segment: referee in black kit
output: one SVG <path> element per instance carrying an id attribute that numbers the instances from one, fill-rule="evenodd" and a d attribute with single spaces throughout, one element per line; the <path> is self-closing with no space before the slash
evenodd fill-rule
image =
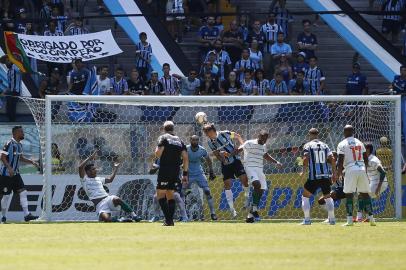
<path id="1" fill-rule="evenodd" d="M 183 167 L 182 182 L 186 184 L 188 181 L 188 173 L 189 161 L 186 146 L 179 137 L 174 135 L 174 123 L 171 121 L 166 121 L 163 126 L 165 134 L 160 136 L 158 139 L 158 145 L 155 151 L 156 158 L 160 159 L 160 165 L 157 182 L 157 197 L 161 208 L 164 214 L 165 218 L 164 226 L 174 226 L 173 215 L 174 217 L 175 208 L 174 191 L 180 175 L 180 166 L 183 162 Z"/>

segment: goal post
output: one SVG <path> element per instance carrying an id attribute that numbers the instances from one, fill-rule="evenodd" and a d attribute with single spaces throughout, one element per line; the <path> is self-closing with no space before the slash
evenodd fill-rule
<path id="1" fill-rule="evenodd" d="M 388 148 L 393 152 L 389 161 L 388 172 L 389 189 L 374 204 L 378 218 L 402 218 L 401 191 L 401 96 L 164 96 L 92 96 L 60 95 L 47 96 L 45 100 L 22 98 L 28 105 L 33 115 L 39 130 L 44 168 L 43 203 L 43 219 L 47 221 L 64 221 L 95 220 L 94 208 L 81 190 L 76 168 L 81 155 L 86 153 L 79 144 L 85 140 L 104 153 L 103 160 L 96 164 L 102 167 L 99 173 L 106 175 L 113 159 L 117 158 L 124 163 L 118 174 L 117 185 L 109 188 L 111 193 L 116 193 L 130 201 L 132 205 L 143 218 L 149 218 L 156 177 L 147 173 L 152 161 L 152 151 L 164 120 L 174 120 L 176 127 L 176 134 L 189 144 L 189 136 L 195 133 L 202 135 L 201 144 L 210 152 L 200 126 L 195 123 L 194 116 L 199 110 L 207 113 L 209 122 L 213 122 L 221 130 L 229 129 L 240 133 L 245 140 L 254 138 L 260 129 L 270 130 L 269 151 L 283 162 L 286 167 L 278 169 L 271 165 L 264 166 L 269 187 L 262 200 L 261 216 L 282 219 L 298 219 L 302 217 L 301 209 L 298 200 L 302 193 L 303 179 L 298 178 L 298 169 L 300 165 L 300 146 L 306 142 L 306 133 L 310 127 L 315 126 L 321 130 L 321 137 L 334 151 L 339 141 L 343 139 L 342 130 L 345 124 L 352 124 L 356 129 L 356 135 L 363 141 L 372 142 L 375 147 L 380 147 L 380 137 L 388 137 Z M 224 196 L 220 165 L 213 156 L 213 163 L 217 177 L 214 182 L 209 181 L 220 219 L 231 219 Z M 203 214 L 207 217 L 208 212 L 204 195 L 194 186 L 191 195 L 186 201 L 189 215 L 197 218 Z M 67 167 L 65 171 L 56 173 L 53 167 L 53 144 L 58 145 Z M 233 189 L 240 220 L 245 216 L 246 210 L 242 208 L 243 198 L 239 181 L 233 181 Z M 315 197 L 312 216 L 322 218 L 327 215 L 318 205 Z M 336 210 L 339 217 L 344 217 L 345 212 L 343 204 L 336 203 Z"/>

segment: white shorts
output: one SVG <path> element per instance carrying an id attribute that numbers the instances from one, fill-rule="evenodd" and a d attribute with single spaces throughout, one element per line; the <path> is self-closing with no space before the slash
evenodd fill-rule
<path id="1" fill-rule="evenodd" d="M 261 185 L 261 189 L 266 190 L 267 188 L 266 176 L 265 175 L 262 168 L 250 167 L 246 167 L 245 170 L 250 184 L 255 181 L 259 181 Z"/>
<path id="2" fill-rule="evenodd" d="M 374 180 L 370 182 L 370 191 L 371 189 L 370 196 L 372 198 L 377 198 L 376 194 L 375 193 L 377 187 L 379 183 L 379 179 L 378 181 L 374 181 Z M 388 183 L 386 177 L 382 184 L 379 195 L 383 193 L 388 187 Z"/>
<path id="3" fill-rule="evenodd" d="M 369 180 L 365 170 L 350 170 L 352 171 L 347 171 L 345 172 L 344 181 L 344 187 L 343 189 L 344 193 L 352 193 L 356 192 L 365 193 L 370 193 L 370 189 Z"/>
<path id="4" fill-rule="evenodd" d="M 96 213 L 98 217 L 99 217 L 101 213 L 107 213 L 111 214 L 112 212 L 119 211 L 121 210 L 121 206 L 114 206 L 113 199 L 117 199 L 118 197 L 113 195 L 109 195 L 101 201 L 96 205 Z"/>

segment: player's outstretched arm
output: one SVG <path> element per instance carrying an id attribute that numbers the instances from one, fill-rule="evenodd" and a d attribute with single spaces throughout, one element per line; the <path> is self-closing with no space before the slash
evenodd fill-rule
<path id="1" fill-rule="evenodd" d="M 79 168 L 79 175 L 81 179 L 85 176 L 85 169 L 84 169 L 86 164 L 91 160 L 95 159 L 97 155 L 97 151 L 94 151 L 89 157 L 82 161 L 81 162 L 79 165 L 78 170 Z"/>
<path id="2" fill-rule="evenodd" d="M 278 168 L 281 168 L 283 166 L 282 163 L 277 160 L 267 153 L 265 153 L 263 157 L 264 157 L 264 159 L 273 163 L 275 163 Z"/>
<path id="3" fill-rule="evenodd" d="M 109 183 L 113 182 L 114 179 L 117 173 L 118 169 L 120 165 L 120 163 L 119 162 L 115 162 L 113 166 L 113 170 L 111 175 L 107 177 L 106 176 L 105 183 Z"/>
<path id="4" fill-rule="evenodd" d="M 182 180 L 184 184 L 187 184 L 188 182 L 188 177 L 189 163 L 189 159 L 188 154 L 186 150 L 183 150 L 182 152 L 182 156 L 183 166 L 182 164 L 183 169 Z"/>
<path id="5" fill-rule="evenodd" d="M 38 163 L 30 159 L 26 158 L 23 156 L 20 157 L 20 158 L 22 162 L 29 163 L 33 165 L 38 168 L 39 168 L 39 167 Z"/>
<path id="6" fill-rule="evenodd" d="M 337 180 L 337 174 L 336 161 L 333 154 L 331 154 L 330 156 L 329 154 L 328 160 L 331 165 L 332 171 L 332 179 L 331 179 L 334 184 Z"/>
<path id="7" fill-rule="evenodd" d="M 215 176 L 212 164 L 212 161 L 210 157 L 209 156 L 208 154 L 205 159 L 209 170 L 209 178 L 210 180 L 214 180 L 216 176 Z"/>
<path id="8" fill-rule="evenodd" d="M 337 171 L 338 169 L 337 175 L 337 179 L 339 179 L 343 176 L 342 175 L 344 168 L 343 166 L 344 162 L 344 154 L 339 154 L 338 156 L 338 160 Z"/>
<path id="9" fill-rule="evenodd" d="M 303 157 L 303 162 L 302 173 L 301 171 L 300 176 L 306 175 L 307 173 L 309 162 L 309 158 L 307 154 L 306 153 Z"/>
<path id="10" fill-rule="evenodd" d="M 242 138 L 240 134 L 239 136 L 239 134 L 235 132 L 231 132 L 231 138 L 234 139 L 234 138 L 238 141 L 241 146 L 242 144 L 243 146 L 244 142 Z"/>

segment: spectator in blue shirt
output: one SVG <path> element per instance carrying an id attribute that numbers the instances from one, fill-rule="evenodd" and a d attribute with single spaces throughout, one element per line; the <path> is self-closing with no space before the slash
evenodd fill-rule
<path id="1" fill-rule="evenodd" d="M 73 70 L 70 75 L 70 79 L 69 86 L 70 86 L 69 91 L 71 94 L 78 95 L 82 95 L 84 89 L 86 84 L 89 77 L 90 71 L 86 68 L 85 67 L 83 62 L 82 59 L 76 59 L 74 62 L 76 69 Z"/>
<path id="2" fill-rule="evenodd" d="M 188 77 L 177 75 L 179 74 L 172 74 L 172 76 L 176 78 L 181 82 L 180 93 L 180 94 L 184 96 L 189 95 L 198 95 L 200 86 L 200 81 L 197 77 L 197 71 L 193 69 L 192 68 L 189 72 L 189 76 Z"/>
<path id="3" fill-rule="evenodd" d="M 346 88 L 346 95 L 367 95 L 368 93 L 368 85 L 366 76 L 360 73 L 360 64 L 358 63 L 354 63 L 352 69 L 353 67 L 353 72 L 347 77 Z"/>
<path id="4" fill-rule="evenodd" d="M 292 25 L 294 21 L 294 20 L 291 14 L 287 8 L 286 10 L 286 0 L 279 0 L 278 2 L 279 6 L 275 6 L 273 12 L 276 13 L 276 18 L 277 24 L 281 26 L 284 32 L 285 36 L 285 40 L 291 41 L 292 31 Z"/>
<path id="5" fill-rule="evenodd" d="M 297 60 L 295 64 L 294 64 L 292 69 L 293 71 L 293 78 L 296 78 L 298 72 L 302 71 L 304 72 L 309 68 L 309 64 L 305 62 L 306 56 L 307 55 L 303 52 L 299 52 L 296 59 Z"/>
<path id="6" fill-rule="evenodd" d="M 6 65 L 7 69 L 8 67 L 7 76 L 8 86 L 5 91 L 5 94 L 8 95 L 6 99 L 6 111 L 10 122 L 14 122 L 16 119 L 16 110 L 18 99 L 17 97 L 21 95 L 22 87 L 22 74 L 18 67 L 12 63 L 6 55 L 2 57 L 0 62 Z"/>
<path id="7" fill-rule="evenodd" d="M 303 32 L 298 35 L 297 40 L 297 46 L 300 52 L 304 52 L 306 55 L 307 59 L 309 59 L 314 56 L 315 56 L 315 51 L 317 48 L 318 44 L 316 35 L 314 35 L 311 31 L 311 21 L 306 19 L 302 21 L 303 27 Z"/>
<path id="8" fill-rule="evenodd" d="M 277 38 L 277 43 L 274 43 L 271 48 L 271 53 L 274 61 L 278 62 L 280 60 L 281 56 L 281 55 L 285 55 L 289 60 L 291 58 L 292 52 L 290 45 L 284 42 L 284 34 L 283 32 L 279 32 Z"/>
<path id="9" fill-rule="evenodd" d="M 270 82 L 270 90 L 272 95 L 289 95 L 289 91 L 285 81 L 284 82 L 282 73 L 276 71 L 274 79 Z"/>
<path id="10" fill-rule="evenodd" d="M 305 74 L 304 71 L 301 70 L 297 72 L 296 76 L 297 77 L 289 81 L 289 88 L 288 86 L 291 95 L 306 95 L 310 94 L 309 89 L 309 82 L 303 78 Z"/>
<path id="11" fill-rule="evenodd" d="M 207 54 L 212 48 L 216 39 L 220 36 L 220 31 L 215 25 L 215 17 L 211 16 L 207 18 L 207 25 L 200 28 L 199 33 L 198 42 L 200 43 L 201 61 L 203 61 Z"/>

